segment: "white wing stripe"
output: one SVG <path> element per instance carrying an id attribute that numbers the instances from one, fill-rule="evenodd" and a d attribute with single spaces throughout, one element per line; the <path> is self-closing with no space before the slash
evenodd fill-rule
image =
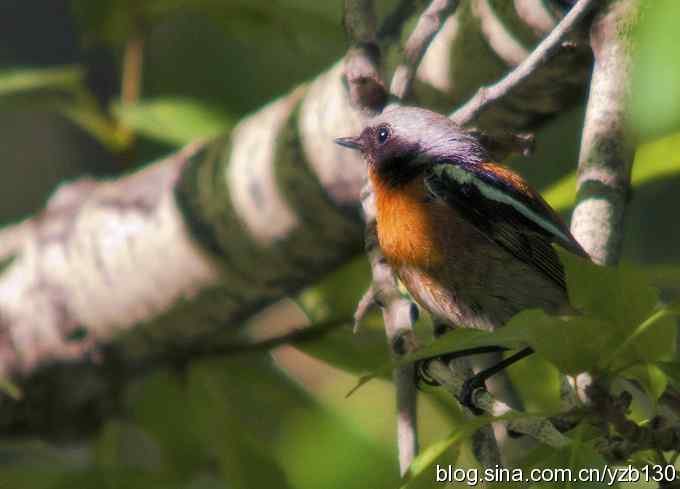
<path id="1" fill-rule="evenodd" d="M 511 196 L 479 179 L 473 174 L 458 166 L 449 166 L 448 171 L 460 185 L 469 184 L 473 184 L 480 192 L 485 197 L 494 201 L 512 206 L 517 211 L 525 217 L 565 241 L 570 243 L 570 238 L 561 230 L 550 221 L 544 218 L 522 203 Z"/>

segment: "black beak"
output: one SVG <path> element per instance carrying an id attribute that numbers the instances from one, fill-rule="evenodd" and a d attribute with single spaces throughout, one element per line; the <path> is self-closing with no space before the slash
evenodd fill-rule
<path id="1" fill-rule="evenodd" d="M 342 138 L 337 138 L 333 141 L 337 144 L 344 147 L 357 150 L 363 150 L 363 145 L 361 141 L 360 137 L 346 137 Z"/>

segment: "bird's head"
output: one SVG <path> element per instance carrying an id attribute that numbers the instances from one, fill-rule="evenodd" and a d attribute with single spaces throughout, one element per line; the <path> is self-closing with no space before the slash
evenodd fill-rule
<path id="1" fill-rule="evenodd" d="M 429 110 L 413 107 L 392 107 L 370 120 L 359 136 L 339 138 L 334 141 L 339 145 L 361 151 L 372 172 L 387 183 L 394 185 L 406 183 L 423 172 L 430 166 L 439 162 L 462 163 L 474 163 L 487 161 L 488 157 L 485 150 L 476 139 L 461 129 L 447 117 Z"/>

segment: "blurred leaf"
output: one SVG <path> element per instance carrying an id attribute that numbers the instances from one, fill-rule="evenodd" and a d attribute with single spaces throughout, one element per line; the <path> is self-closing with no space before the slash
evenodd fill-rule
<path id="1" fill-rule="evenodd" d="M 328 275 L 319 283 L 303 291 L 297 298 L 297 302 L 302 309 L 313 322 L 324 321 L 330 319 L 352 317 L 362 295 L 369 288 L 371 276 L 370 267 L 365 256 L 361 256 Z"/>
<path id="2" fill-rule="evenodd" d="M 0 72 L 0 103 L 10 104 L 21 109 L 49 110 L 59 112 L 87 132 L 101 143 L 115 151 L 127 148 L 130 141 L 101 108 L 85 83 L 83 70 L 76 66 L 67 66 L 52 68 L 36 68 L 16 69 Z"/>
<path id="3" fill-rule="evenodd" d="M 680 31 L 677 27 L 677 21 L 680 17 L 680 3 L 675 0 L 647 0 L 642 3 L 642 11 L 639 24 L 634 35 L 635 51 L 634 56 L 631 122 L 635 130 L 644 139 L 654 138 L 680 128 L 680 65 L 677 61 L 677 47 L 680 43 Z M 631 35 L 629 32 L 621 35 Z"/>
<path id="4" fill-rule="evenodd" d="M 209 466 L 211 460 L 200 435 L 188 420 L 192 420 L 192 413 L 188 401 L 186 392 L 176 377 L 167 372 L 159 371 L 146 378 L 140 386 L 136 386 L 139 392 L 132 405 L 134 419 L 142 430 L 158 443 L 161 453 L 161 466 L 164 473 L 172 474 L 176 477 L 186 477 L 203 466 Z"/>
<path id="5" fill-rule="evenodd" d="M 184 145 L 197 139 L 214 137 L 224 132 L 231 127 L 231 120 L 225 114 L 198 101 L 189 99 L 171 98 L 167 99 L 159 99 L 145 100 L 133 105 L 127 105 L 117 104 L 114 108 L 114 114 L 122 124 L 147 137 L 176 145 Z"/>
<path id="6" fill-rule="evenodd" d="M 643 388 L 649 399 L 656 403 L 666 389 L 668 382 L 668 378 L 664 371 L 656 365 L 651 363 L 647 364 L 638 364 L 622 372 L 621 375 L 627 378 L 637 380 Z"/>
<path id="7" fill-rule="evenodd" d="M 16 401 L 21 400 L 23 396 L 23 392 L 18 386 L 8 379 L 0 378 L 0 392 L 2 392 L 9 396 L 12 399 Z"/>
<path id="8" fill-rule="evenodd" d="M 191 369 L 187 394 L 193 413 L 193 427 L 218 462 L 222 477 L 232 488 L 277 487 L 284 489 L 289 487 L 285 480 L 285 474 L 272 455 L 270 448 L 271 440 L 261 438 L 261 434 L 255 430 L 249 429 L 249 423 L 253 422 L 252 411 L 262 411 L 256 404 L 248 404 L 235 395 L 228 395 L 229 391 L 224 378 L 216 367 L 218 363 L 197 365 Z M 282 377 L 278 390 L 284 392 L 288 389 L 295 389 Z M 277 408 L 277 415 L 283 415 L 281 403 L 271 403 L 266 406 Z M 248 365 L 234 366 L 242 370 L 248 369 Z M 262 416 L 269 414 L 263 411 Z"/>
<path id="9" fill-rule="evenodd" d="M 228 35 L 246 42 L 261 39 L 269 39 L 273 31 L 281 31 L 289 37 L 299 42 L 301 48 L 315 47 L 314 38 L 318 41 L 322 33 L 327 37 L 335 32 L 341 34 L 339 23 L 340 9 L 329 3 L 291 0 L 281 0 L 274 2 L 263 0 L 232 0 L 228 2 L 221 0 L 146 0 L 142 2 L 135 0 L 101 0 L 94 2 L 87 0 L 72 0 L 72 9 L 88 42 L 93 43 L 100 42 L 111 45 L 120 44 L 130 37 L 138 34 L 141 29 L 153 27 L 167 20 L 170 16 L 190 13 L 206 15 Z"/>
<path id="10" fill-rule="evenodd" d="M 340 369 L 353 373 L 376 369 L 390 359 L 381 320 L 371 323 L 368 319 L 357 334 L 353 334 L 351 322 L 346 327 L 337 328 L 318 340 L 305 342 L 295 346 L 301 350 Z M 360 257 L 327 276 L 318 284 L 303 291 L 298 297 L 296 302 L 312 322 L 318 322 L 352 317 L 362 295 L 370 283 L 370 269 L 365 257 Z M 385 376 L 389 376 L 389 371 Z"/>
<path id="11" fill-rule="evenodd" d="M 677 328 L 677 321 L 673 318 L 680 315 L 677 307 L 667 306 L 656 311 L 634 329 L 627 331 L 621 338 L 622 342 L 610 357 L 622 357 L 625 361 L 624 365 L 628 365 L 637 361 L 652 361 L 669 357 L 675 352 Z M 605 357 L 604 362 L 608 362 L 611 358 Z"/>
<path id="12" fill-rule="evenodd" d="M 118 468 L 96 469 L 70 472 L 57 479 L 50 489 L 87 489 L 116 488 L 172 489 L 180 489 L 185 485 L 179 480 L 175 480 L 167 475 L 131 469 L 116 467 Z M 24 484 L 15 487 L 28 488 Z"/>
<path id="13" fill-rule="evenodd" d="M 586 323 L 580 322 L 584 336 L 589 338 L 588 345 L 582 345 L 583 350 L 591 349 L 593 343 L 600 348 L 598 364 L 603 367 L 628 367 L 637 362 L 644 363 L 664 358 L 673 353 L 675 342 L 676 326 L 670 317 L 677 314 L 674 308 L 668 307 L 658 310 L 659 299 L 657 291 L 648 285 L 647 277 L 638 270 L 624 266 L 615 268 L 598 266 L 584 259 L 562 250 L 558 249 L 561 261 L 564 264 L 570 301 L 575 308 L 598 320 L 603 321 L 600 325 L 592 324 L 592 331 L 588 333 Z"/>
<path id="14" fill-rule="evenodd" d="M 411 489 L 417 486 L 424 476 L 432 478 L 434 471 L 432 468 L 441 458 L 444 453 L 456 444 L 469 437 L 479 429 L 494 422 L 516 420 L 528 417 L 535 417 L 536 414 L 525 413 L 521 412 L 514 412 L 499 416 L 478 416 L 467 420 L 467 422 L 458 427 L 446 438 L 433 444 L 421 451 L 419 455 L 415 458 L 408 470 L 403 479 L 404 484 L 400 489 Z M 544 412 L 539 416 L 548 417 L 558 412 Z"/>
<path id="15" fill-rule="evenodd" d="M 562 449 L 557 450 L 546 447 L 540 447 L 533 452 L 532 462 L 522 468 L 524 474 L 530 474 L 532 470 L 545 470 L 544 479 L 556 478 L 552 481 L 538 482 L 530 486 L 537 488 L 567 488 L 571 489 L 600 488 L 604 485 L 602 481 L 596 481 L 594 477 L 590 477 L 590 483 L 583 480 L 570 480 L 568 476 L 570 472 L 575 479 L 581 470 L 597 470 L 601 472 L 606 462 L 593 446 L 591 442 L 582 440 L 580 426 L 575 430 L 575 434 L 570 445 Z M 556 472 L 556 468 L 569 469 L 569 472 Z M 522 482 L 518 487 L 526 487 L 526 482 Z M 507 487 L 506 483 L 493 487 Z M 609 487 L 618 487 L 618 484 L 614 484 Z M 585 479 L 588 477 L 579 477 L 579 479 Z"/>
<path id="16" fill-rule="evenodd" d="M 661 362 L 656 362 L 656 366 L 662 370 L 667 377 L 668 381 L 672 385 L 674 389 L 680 392 L 680 362 L 663 362 L 659 361 Z"/>
<path id="17" fill-rule="evenodd" d="M 369 371 L 376 369 L 389 361 L 389 356 L 384 331 L 376 328 L 365 328 L 355 335 L 352 331 L 350 322 L 346 327 L 336 328 L 317 340 L 305 341 L 294 346 L 300 350 L 339 369 L 352 373 L 357 373 Z M 382 376 L 389 379 L 391 372 L 387 371 Z"/>
<path id="18" fill-rule="evenodd" d="M 556 366 L 545 359 L 541 354 L 537 353 L 526 358 L 510 366 L 507 371 L 512 383 L 513 388 L 518 392 L 525 410 L 530 412 L 543 411 L 550 411 L 559 409 L 560 403 L 560 393 L 562 376 Z"/>
<path id="19" fill-rule="evenodd" d="M 680 132 L 672 135 L 642 144 L 637 148 L 632 171 L 631 181 L 633 186 L 640 186 L 673 175 L 680 174 Z M 575 196 L 577 179 L 575 171 L 570 173 L 543 191 L 542 194 L 551 205 L 558 211 L 565 211 L 573 206 Z"/>
<path id="20" fill-rule="evenodd" d="M 541 310 L 534 309 L 522 311 L 511 319 L 505 328 L 514 330 L 525 338 L 526 342 L 537 352 L 560 369 L 564 373 L 573 374 L 590 370 L 597 365 L 602 353 L 612 341 L 612 329 L 608 322 L 585 316 L 567 316 L 563 317 L 551 316 Z M 588 337 L 588 341 L 583 340 Z"/>
<path id="21" fill-rule="evenodd" d="M 46 90 L 59 90 L 70 92 L 77 90 L 83 84 L 83 70 L 77 66 L 62 66 L 64 67 L 42 68 L 27 68 L 4 70 L 0 71 L 0 97 L 4 97 L 31 92 Z"/>
<path id="22" fill-rule="evenodd" d="M 403 484 L 400 489 L 415 489 L 427 481 L 431 483 L 434 474 L 436 479 L 436 465 L 442 463 L 446 458 L 453 459 L 447 456 L 450 451 L 458 447 L 458 443 L 471 436 L 478 428 L 475 423 L 473 430 L 469 424 L 463 424 L 454 431 L 449 437 L 432 444 L 420 452 L 411 464 L 403 479 Z"/>
<path id="23" fill-rule="evenodd" d="M 570 302 L 573 307 L 588 314 L 600 319 L 613 322 L 616 326 L 637 325 L 646 319 L 658 303 L 658 293 L 648 285 L 646 276 L 638 271 L 624 266 L 614 267 L 599 266 L 586 259 L 574 255 L 561 249 L 557 248 L 560 259 L 565 268 L 567 286 Z"/>
<path id="24" fill-rule="evenodd" d="M 148 435 L 133 423 L 116 419 L 111 419 L 104 425 L 98 438 L 95 442 L 93 448 L 95 465 L 100 468 L 109 469 L 118 467 L 135 468 L 149 470 L 158 470 L 161 461 L 159 448 Z"/>

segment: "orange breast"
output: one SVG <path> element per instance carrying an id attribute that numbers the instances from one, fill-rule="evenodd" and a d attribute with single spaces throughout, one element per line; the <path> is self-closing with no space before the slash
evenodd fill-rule
<path id="1" fill-rule="evenodd" d="M 370 173 L 376 196 L 378 239 L 384 255 L 393 266 L 408 265 L 424 268 L 430 268 L 442 264 L 444 260 L 441 235 L 440 222 L 434 205 L 427 201 L 427 192 L 422 178 L 417 178 L 403 187 L 393 188 L 384 183 L 375 175 Z"/>

